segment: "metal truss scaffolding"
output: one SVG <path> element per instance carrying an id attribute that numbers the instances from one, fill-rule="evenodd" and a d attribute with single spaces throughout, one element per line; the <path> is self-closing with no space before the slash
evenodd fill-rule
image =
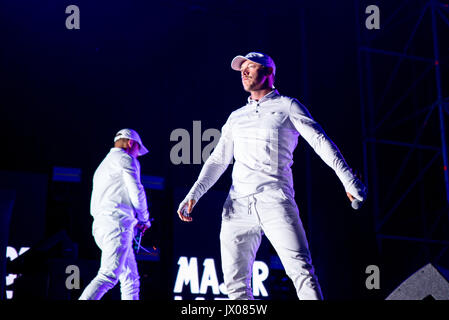
<path id="1" fill-rule="evenodd" d="M 449 5 L 436 0 L 376 1 L 380 14 L 380 29 L 368 30 L 363 19 L 369 15 L 364 10 L 371 3 L 355 0 L 358 40 L 358 61 L 364 168 L 364 179 L 370 191 L 367 209 L 372 211 L 379 253 L 382 255 L 389 245 L 398 248 L 415 248 L 411 251 L 422 259 L 437 263 L 449 254 L 449 181 L 446 124 L 448 115 L 449 75 Z"/>

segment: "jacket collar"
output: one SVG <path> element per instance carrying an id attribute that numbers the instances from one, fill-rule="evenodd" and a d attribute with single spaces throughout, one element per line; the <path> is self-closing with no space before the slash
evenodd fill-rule
<path id="1" fill-rule="evenodd" d="M 258 101 L 259 104 L 268 100 L 275 98 L 277 96 L 279 96 L 279 93 L 277 89 L 273 89 L 272 91 L 268 93 L 264 96 Z M 248 98 L 248 104 L 250 104 L 254 102 L 256 102 L 256 100 L 253 100 L 250 95 Z"/>

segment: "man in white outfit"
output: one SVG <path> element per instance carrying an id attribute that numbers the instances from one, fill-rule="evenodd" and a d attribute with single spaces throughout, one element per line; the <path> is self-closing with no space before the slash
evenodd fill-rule
<path id="1" fill-rule="evenodd" d="M 85 289 L 79 300 L 98 300 L 120 280 L 122 300 L 139 300 L 140 279 L 132 246 L 135 226 L 144 232 L 151 226 L 145 191 L 140 180 L 140 164 L 137 157 L 148 153 L 137 132 L 131 129 L 121 129 L 114 138 L 114 146 L 96 170 L 93 180 L 93 189 L 91 201 L 91 214 L 94 218 L 92 233 L 98 246 L 102 251 L 100 268 L 98 274 Z"/>
<path id="2" fill-rule="evenodd" d="M 220 177 L 234 158 L 231 188 L 223 208 L 220 238 L 222 267 L 228 295 L 230 299 L 253 299 L 251 284 L 252 266 L 261 241 L 262 233 L 266 235 L 278 254 L 287 274 L 293 282 L 300 300 L 322 300 L 323 296 L 313 267 L 306 237 L 297 206 L 295 202 L 291 166 L 293 162 L 293 152 L 301 134 L 325 163 L 333 169 L 342 183 L 350 200 L 364 201 L 366 197 L 366 188 L 353 173 L 338 149 L 302 104 L 295 99 L 280 95 L 274 87 L 274 81 L 276 69 L 274 62 L 267 54 L 252 52 L 244 56 L 238 56 L 233 59 L 231 65 L 232 69 L 240 71 L 244 90 L 251 94 L 246 105 L 232 112 L 222 129 L 220 140 L 212 153 L 205 163 L 196 182 L 178 208 L 178 215 L 182 221 L 192 221 L 191 213 L 195 204 Z"/>

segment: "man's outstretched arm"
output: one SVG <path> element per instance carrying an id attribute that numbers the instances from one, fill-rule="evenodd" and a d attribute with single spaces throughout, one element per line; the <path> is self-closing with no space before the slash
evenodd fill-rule
<path id="1" fill-rule="evenodd" d="M 298 131 L 302 136 L 326 164 L 332 168 L 342 183 L 351 202 L 355 199 L 359 201 L 364 201 L 366 198 L 366 188 L 363 184 L 353 172 L 351 168 L 347 164 L 341 153 L 337 147 L 327 136 L 321 127 L 312 117 L 306 108 L 294 98 L 290 107 L 290 119 Z"/>
<path id="2" fill-rule="evenodd" d="M 221 130 L 221 136 L 213 152 L 206 161 L 201 170 L 197 180 L 192 187 L 187 195 L 178 207 L 178 215 L 181 220 L 189 222 L 192 221 L 190 214 L 194 206 L 203 195 L 215 184 L 231 162 L 233 158 L 233 149 L 234 149 L 231 129 L 229 119 L 228 120 Z"/>

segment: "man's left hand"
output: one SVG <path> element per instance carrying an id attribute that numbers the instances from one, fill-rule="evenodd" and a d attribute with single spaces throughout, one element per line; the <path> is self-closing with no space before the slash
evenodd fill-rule
<path id="1" fill-rule="evenodd" d="M 356 199 L 348 192 L 346 192 L 347 196 L 351 202 L 351 203 Z"/>
<path id="2" fill-rule="evenodd" d="M 350 192 L 346 192 L 347 196 L 351 203 L 355 200 L 362 201 L 364 201 L 366 197 L 366 193 L 367 191 L 366 187 L 363 183 L 362 180 L 362 176 L 360 172 L 356 170 L 353 170 L 355 177 L 355 182 L 353 186 L 353 188 L 351 188 L 352 194 Z"/>

